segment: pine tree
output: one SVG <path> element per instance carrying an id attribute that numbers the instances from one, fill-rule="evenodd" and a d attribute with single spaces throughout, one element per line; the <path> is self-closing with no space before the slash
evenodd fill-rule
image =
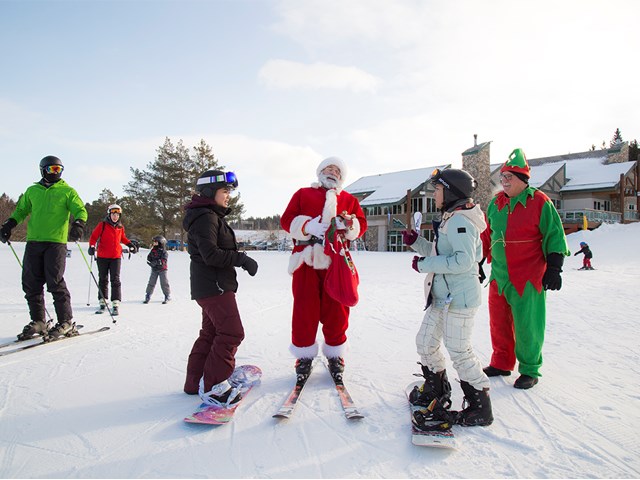
<path id="1" fill-rule="evenodd" d="M 610 148 L 615 146 L 616 144 L 624 142 L 619 128 L 617 128 L 610 142 Z"/>

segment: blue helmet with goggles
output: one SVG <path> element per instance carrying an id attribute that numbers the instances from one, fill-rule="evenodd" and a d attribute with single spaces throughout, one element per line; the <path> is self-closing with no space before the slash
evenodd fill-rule
<path id="1" fill-rule="evenodd" d="M 200 175 L 196 183 L 196 191 L 202 196 L 213 198 L 217 190 L 223 188 L 229 188 L 234 189 L 238 187 L 238 181 L 234 172 L 225 172 L 218 170 L 207 170 Z"/>

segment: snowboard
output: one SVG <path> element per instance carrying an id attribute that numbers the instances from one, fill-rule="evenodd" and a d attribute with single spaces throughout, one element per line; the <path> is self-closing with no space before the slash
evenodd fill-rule
<path id="1" fill-rule="evenodd" d="M 252 365 L 243 365 L 236 368 L 228 381 L 234 386 L 240 389 L 242 397 L 240 401 L 230 406 L 214 406 L 204 403 L 192 414 L 184 418 L 185 422 L 190 423 L 216 425 L 223 425 L 231 421 L 237 409 L 242 403 L 251 389 L 260 382 L 262 372 L 259 367 Z"/>
<path id="2" fill-rule="evenodd" d="M 415 421 L 416 415 L 420 415 L 420 412 L 427 410 L 427 408 L 414 406 L 409 402 L 411 414 L 412 442 L 414 445 L 439 448 L 456 448 L 456 443 L 454 434 L 450 427 L 450 424 L 446 423 L 441 420 L 426 422 L 427 430 L 418 428 Z M 420 387 L 423 382 L 414 382 L 406 387 L 405 392 L 409 401 L 409 395 L 415 386 Z M 449 428 L 445 428 L 448 424 Z"/>

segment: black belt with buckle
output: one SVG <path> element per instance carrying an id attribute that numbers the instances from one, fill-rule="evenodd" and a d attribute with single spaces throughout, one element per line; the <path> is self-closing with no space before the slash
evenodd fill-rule
<path id="1" fill-rule="evenodd" d="M 313 236 L 308 240 L 296 240 L 296 245 L 303 246 L 309 245 L 322 244 L 324 239 Z"/>

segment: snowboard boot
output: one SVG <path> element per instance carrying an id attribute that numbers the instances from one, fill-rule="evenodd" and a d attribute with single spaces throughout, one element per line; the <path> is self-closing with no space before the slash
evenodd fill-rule
<path id="1" fill-rule="evenodd" d="M 428 367 L 421 365 L 422 370 L 425 381 L 421 387 L 416 387 L 410 392 L 409 399 L 410 403 L 415 406 L 426 407 L 430 406 L 435 398 L 442 409 L 447 410 L 451 405 L 451 387 L 445 369 L 437 373 L 431 372 Z"/>
<path id="2" fill-rule="evenodd" d="M 170 302 L 171 300 L 170 296 L 169 295 L 165 296 L 165 297 L 162 303 L 162 304 L 166 304 Z"/>
<path id="3" fill-rule="evenodd" d="M 150 301 L 150 295 L 148 294 L 146 294 L 144 300 L 143 299 L 143 304 L 148 304 Z"/>
<path id="4" fill-rule="evenodd" d="M 538 378 L 522 374 L 514 383 L 514 387 L 520 389 L 530 389 L 538 383 Z"/>
<path id="5" fill-rule="evenodd" d="M 309 376 L 311 372 L 313 365 L 312 366 L 313 358 L 300 358 L 302 359 L 297 359 L 295 365 L 295 369 L 297 377 L 296 383 L 300 384 L 305 382 Z"/>
<path id="6" fill-rule="evenodd" d="M 231 386 L 227 380 L 213 386 L 209 392 L 204 393 L 204 379 L 202 378 L 200 382 L 199 394 L 203 402 L 209 405 L 216 406 L 229 406 L 239 402 L 242 397 L 239 389 Z"/>
<path id="7" fill-rule="evenodd" d="M 46 336 L 49 330 L 49 324 L 43 320 L 33 320 L 28 324 L 24 327 L 22 333 L 17 335 L 18 340 L 25 340 L 39 336 Z"/>
<path id="8" fill-rule="evenodd" d="M 327 357 L 329 371 L 334 380 L 336 384 L 342 385 L 344 380 L 342 380 L 345 364 L 345 360 L 341 357 Z"/>
<path id="9" fill-rule="evenodd" d="M 506 376 L 510 376 L 512 371 L 499 369 L 490 365 L 483 369 L 483 371 L 487 377 Z"/>
<path id="10" fill-rule="evenodd" d="M 489 426 L 493 421 L 493 417 L 488 387 L 481 390 L 475 389 L 472 385 L 465 381 L 461 381 L 460 384 L 464 393 L 463 410 L 457 412 L 455 424 L 466 426 Z"/>
<path id="11" fill-rule="evenodd" d="M 75 327 L 75 323 L 70 321 L 65 321 L 63 322 L 58 322 L 48 333 L 47 337 L 51 340 L 55 340 L 61 337 L 65 336 L 69 337 L 74 336 L 79 334 Z"/>
<path id="12" fill-rule="evenodd" d="M 120 301 L 118 300 L 113 300 L 112 303 L 112 314 L 113 316 L 117 316 L 119 315 L 119 311 Z"/>

